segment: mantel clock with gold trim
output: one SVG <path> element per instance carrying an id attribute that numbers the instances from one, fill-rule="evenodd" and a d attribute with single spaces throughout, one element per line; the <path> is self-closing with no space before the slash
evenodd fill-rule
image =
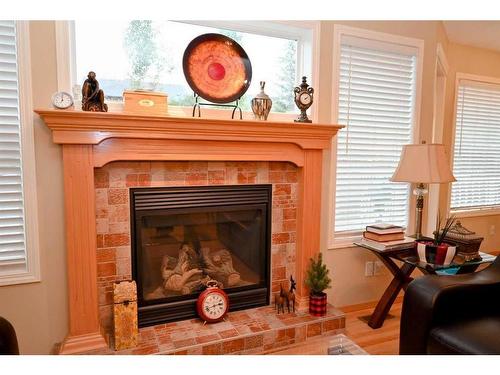
<path id="1" fill-rule="evenodd" d="M 302 82 L 300 86 L 294 88 L 294 99 L 297 106 L 301 112 L 298 118 L 294 120 L 296 122 L 309 123 L 313 122 L 308 118 L 306 111 L 313 103 L 314 89 L 308 85 L 306 81 L 307 79 L 304 75 L 302 78 Z"/>

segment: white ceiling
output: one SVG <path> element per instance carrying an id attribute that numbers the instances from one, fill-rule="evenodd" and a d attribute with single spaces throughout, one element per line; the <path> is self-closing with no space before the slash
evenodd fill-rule
<path id="1" fill-rule="evenodd" d="M 448 38 L 451 42 L 461 44 L 500 51 L 500 21 L 443 21 L 443 22 Z"/>

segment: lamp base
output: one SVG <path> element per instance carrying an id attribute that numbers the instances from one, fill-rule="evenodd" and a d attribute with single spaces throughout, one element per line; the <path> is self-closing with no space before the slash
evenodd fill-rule
<path id="1" fill-rule="evenodd" d="M 424 195 L 429 191 L 425 188 L 425 184 L 419 183 L 413 192 L 417 197 L 416 204 L 416 208 L 415 219 L 416 217 L 415 226 L 415 235 L 417 239 L 421 239 L 422 235 L 422 215 L 424 204 Z"/>

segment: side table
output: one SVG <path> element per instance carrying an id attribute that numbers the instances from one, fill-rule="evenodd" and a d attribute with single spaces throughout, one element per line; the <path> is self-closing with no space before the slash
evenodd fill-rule
<path id="1" fill-rule="evenodd" d="M 481 264 L 485 264 L 492 263 L 496 257 L 486 253 L 480 252 L 481 259 L 467 262 L 462 264 L 452 263 L 446 266 L 420 262 L 417 254 L 414 248 L 401 250 L 378 250 L 370 247 L 363 243 L 356 242 L 353 244 L 370 250 L 383 263 L 393 276 L 392 280 L 384 292 L 376 306 L 368 322 L 369 326 L 374 329 L 380 328 L 385 320 L 393 304 L 401 289 L 406 290 L 409 283 L 414 279 L 410 275 L 416 267 L 425 274 L 436 274 L 453 272 L 453 274 L 461 274 L 474 272 Z M 396 261 L 403 262 L 400 267 Z"/>

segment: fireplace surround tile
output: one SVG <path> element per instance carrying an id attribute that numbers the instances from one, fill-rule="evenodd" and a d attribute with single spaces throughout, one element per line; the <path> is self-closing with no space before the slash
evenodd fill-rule
<path id="1" fill-rule="evenodd" d="M 282 284 L 287 289 L 290 273 L 295 276 L 295 255 L 298 176 L 298 168 L 289 162 L 204 162 L 180 161 L 126 162 L 120 161 L 110 163 L 100 168 L 95 168 L 94 181 L 96 200 L 97 255 L 98 269 L 97 267 L 100 318 L 101 324 L 109 336 L 112 331 L 111 311 L 112 287 L 114 282 L 131 279 L 130 214 L 129 189 L 136 187 L 161 186 L 219 185 L 269 183 L 273 184 L 272 195 L 272 233 L 271 288 L 272 292 L 277 292 Z"/>

